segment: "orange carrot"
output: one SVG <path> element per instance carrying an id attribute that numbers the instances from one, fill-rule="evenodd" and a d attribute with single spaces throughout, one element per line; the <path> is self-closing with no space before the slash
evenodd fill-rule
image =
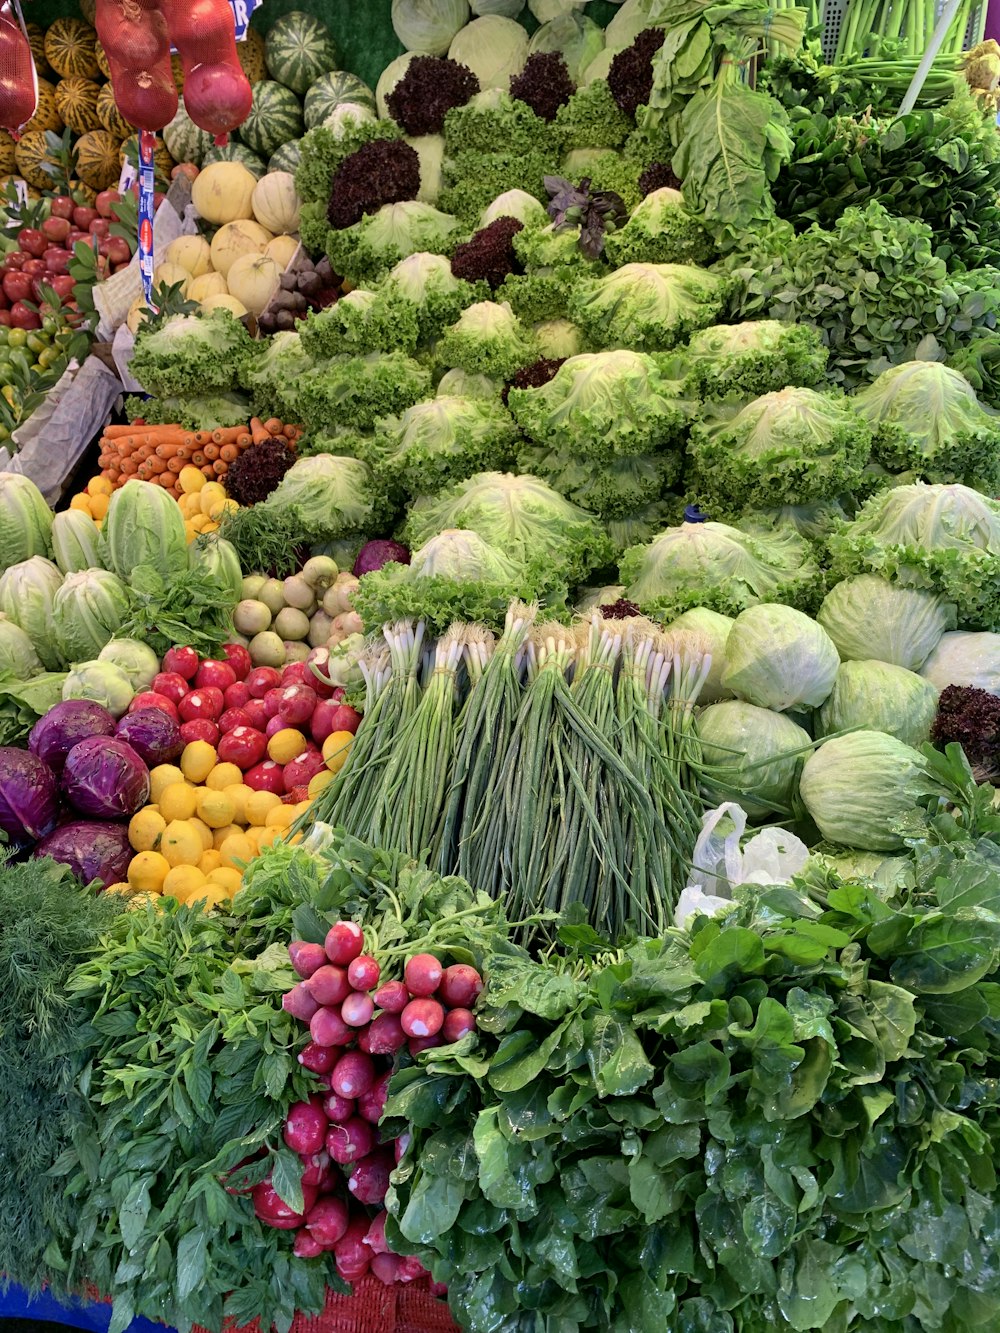
<path id="1" fill-rule="evenodd" d="M 177 475 L 186 465 L 186 460 L 179 457 L 175 457 L 168 460 L 167 467 L 172 475 Z"/>
<path id="2" fill-rule="evenodd" d="M 157 456 L 161 459 L 170 459 L 176 457 L 179 451 L 182 447 L 179 443 L 164 443 L 157 446 L 155 451 Z"/>
<path id="3" fill-rule="evenodd" d="M 242 451 L 253 443 L 253 437 L 249 432 L 245 432 L 237 438 L 236 443 L 238 449 Z"/>
<path id="4" fill-rule="evenodd" d="M 200 467 L 202 472 L 209 480 L 214 480 L 215 476 L 214 465 L 210 462 L 206 462 Z"/>
<path id="5" fill-rule="evenodd" d="M 218 459 L 220 446 L 215 442 L 205 445 L 204 452 L 207 460 L 215 462 L 214 461 Z"/>
<path id="6" fill-rule="evenodd" d="M 232 442 L 246 429 L 240 425 L 235 427 L 215 429 L 212 433 L 212 439 L 213 443 L 220 445 Z"/>
<path id="7" fill-rule="evenodd" d="M 217 477 L 223 477 L 228 471 L 228 463 L 220 460 L 213 463 L 213 471 Z"/>
<path id="8" fill-rule="evenodd" d="M 203 467 L 207 460 L 203 450 L 196 450 L 192 455 L 190 460 L 193 465 L 200 468 Z"/>
<path id="9" fill-rule="evenodd" d="M 270 432 L 261 422 L 257 416 L 251 418 L 250 423 L 250 430 L 252 441 L 255 444 L 264 442 L 270 436 Z"/>
<path id="10" fill-rule="evenodd" d="M 283 424 L 277 417 L 272 417 L 265 422 L 264 426 L 268 433 L 272 435 L 280 433 L 283 429 Z"/>
<path id="11" fill-rule="evenodd" d="M 239 456 L 239 448 L 234 444 L 226 444 L 220 448 L 220 459 L 228 463 L 235 461 Z"/>

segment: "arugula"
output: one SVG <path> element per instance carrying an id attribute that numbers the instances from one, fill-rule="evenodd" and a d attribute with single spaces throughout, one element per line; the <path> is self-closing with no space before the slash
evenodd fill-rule
<path id="1" fill-rule="evenodd" d="M 161 658 L 172 645 L 192 646 L 204 657 L 216 657 L 231 635 L 233 603 L 229 595 L 204 568 L 194 567 L 173 576 L 169 582 L 151 565 L 139 565 L 130 577 L 130 604 L 128 617 L 120 629 L 121 636 L 147 643 Z"/>

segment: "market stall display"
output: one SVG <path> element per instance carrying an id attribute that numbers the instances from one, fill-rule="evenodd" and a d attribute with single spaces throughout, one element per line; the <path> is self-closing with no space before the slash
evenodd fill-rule
<path id="1" fill-rule="evenodd" d="M 914 6 L 853 6 L 822 54 L 813 9 L 544 1 L 391 0 L 363 59 L 338 3 L 319 15 L 268 1 L 241 43 L 227 3 L 132 8 L 98 7 L 10 37 L 44 59 L 36 116 L 61 120 L 11 143 L 13 164 L 51 155 L 35 200 L 9 195 L 3 303 L 10 435 L 95 346 L 124 389 L 85 470 L 54 507 L 13 458 L 0 480 L 0 1043 L 7 1079 L 0 1129 L 18 1150 L 0 1188 L 0 1272 L 30 1288 L 110 1300 L 112 1333 L 144 1316 L 183 1330 L 334 1328 L 345 1300 L 382 1328 L 718 1333 L 959 1333 L 1000 1320 L 994 1241 L 1000 865 L 1000 333 L 1000 141 L 995 122 L 1000 53 L 969 6 L 956 15 L 911 112 L 896 114 L 937 17 Z M 137 128 L 146 175 L 137 198 L 111 165 Z M 177 179 L 151 228 L 153 132 L 161 176 Z"/>

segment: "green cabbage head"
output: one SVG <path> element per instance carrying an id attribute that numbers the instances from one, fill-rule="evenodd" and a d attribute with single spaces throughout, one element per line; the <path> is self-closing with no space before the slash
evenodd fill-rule
<path id="1" fill-rule="evenodd" d="M 127 581 L 139 565 L 151 566 L 167 582 L 188 569 L 188 549 L 183 517 L 176 501 L 161 486 L 133 479 L 111 496 L 102 531 L 102 542 L 106 556 L 105 565 L 121 579 Z"/>
<path id="2" fill-rule="evenodd" d="M 842 663 L 832 692 L 819 711 L 817 733 L 823 735 L 859 728 L 884 732 L 911 746 L 917 747 L 929 739 L 931 726 L 937 713 L 938 690 L 932 682 L 902 667 L 875 660 L 854 660 Z"/>
<path id="3" fill-rule="evenodd" d="M 804 806 L 826 840 L 838 845 L 866 851 L 894 851 L 904 846 L 903 839 L 891 827 L 893 823 L 909 813 L 932 788 L 923 756 L 909 745 L 881 731 L 863 730 L 828 740 L 805 760 L 798 789 Z"/>
<path id="4" fill-rule="evenodd" d="M 945 632 L 956 625 L 955 607 L 938 594 L 922 589 L 902 586 L 878 575 L 862 574 L 842 581 L 829 591 L 819 609 L 817 619 L 834 643 L 842 660 L 879 660 L 916 672 L 933 652 Z"/>
<path id="5" fill-rule="evenodd" d="M 27 680 L 44 669 L 35 651 L 30 638 L 15 622 L 0 613 L 0 678 L 8 676 L 18 680 Z"/>
<path id="6" fill-rule="evenodd" d="M 752 818 L 764 818 L 789 811 L 795 791 L 797 775 L 804 749 L 811 744 L 810 736 L 787 716 L 736 700 L 712 704 L 702 710 L 696 723 L 702 750 L 705 795 L 715 803 L 735 799 Z"/>
<path id="7" fill-rule="evenodd" d="M 30 479 L 18 473 L 0 472 L 0 572 L 11 566 L 37 555 L 49 556 L 53 515 L 40 491 Z"/>
<path id="8" fill-rule="evenodd" d="M 39 555 L 10 566 L 0 577 L 0 611 L 27 633 L 45 669 L 51 671 L 62 669 L 65 663 L 53 619 L 54 600 L 63 583 L 63 576 L 53 562 Z"/>
<path id="9" fill-rule="evenodd" d="M 788 606 L 772 604 L 750 607 L 736 618 L 726 645 L 727 664 L 722 677 L 722 685 L 736 695 L 758 706 L 781 712 L 819 707 L 833 689 L 840 663 L 836 647 L 821 626 L 808 616 Z"/>
<path id="10" fill-rule="evenodd" d="M 125 584 L 112 572 L 94 569 L 68 575 L 53 600 L 53 619 L 63 658 L 69 664 L 95 660 L 101 650 L 118 632 L 128 612 L 129 599 Z"/>

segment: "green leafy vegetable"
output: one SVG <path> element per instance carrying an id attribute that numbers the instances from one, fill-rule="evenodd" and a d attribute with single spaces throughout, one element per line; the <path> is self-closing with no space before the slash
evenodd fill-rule
<path id="1" fill-rule="evenodd" d="M 235 387 L 242 364 L 254 348 L 246 328 L 227 309 L 216 309 L 209 314 L 183 315 L 170 318 L 158 328 L 147 330 L 140 325 L 130 366 L 131 372 L 147 392 L 161 397 L 194 395 L 229 391 Z"/>

